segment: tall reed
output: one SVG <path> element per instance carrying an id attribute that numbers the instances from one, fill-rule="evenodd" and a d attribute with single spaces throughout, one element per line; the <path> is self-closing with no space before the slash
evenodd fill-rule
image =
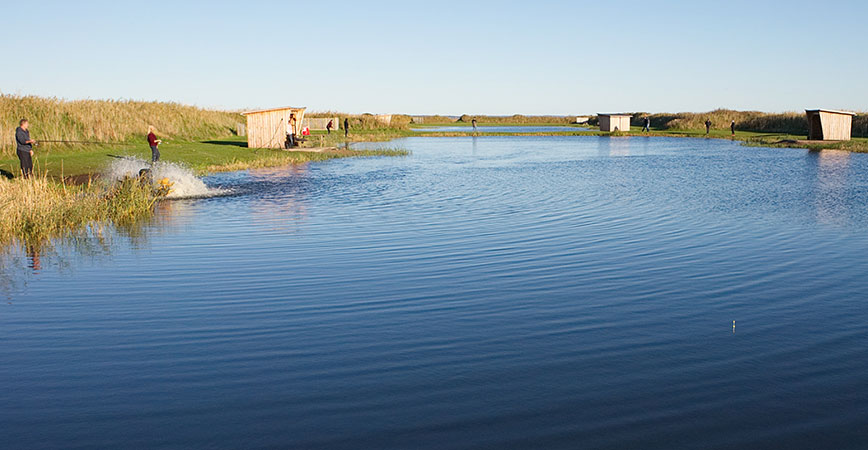
<path id="1" fill-rule="evenodd" d="M 129 179 L 113 184 L 89 183 L 82 185 L 73 185 L 55 181 L 44 175 L 28 179 L 0 179 L 0 207 L 4 213 L 0 217 L 0 242 L 5 243 L 17 238 L 24 242 L 38 242 L 62 233 L 79 229 L 98 222 L 107 222 L 123 225 L 151 216 L 158 196 L 149 183 L 144 183 L 136 179 Z"/>

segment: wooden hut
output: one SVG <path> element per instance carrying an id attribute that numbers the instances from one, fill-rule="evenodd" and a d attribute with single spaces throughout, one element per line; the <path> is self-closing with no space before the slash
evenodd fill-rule
<path id="1" fill-rule="evenodd" d="M 250 111 L 242 113 L 247 119 L 247 126 L 248 148 L 283 148 L 286 140 L 287 125 L 291 115 L 295 115 L 297 127 L 296 135 L 300 134 L 301 126 L 304 122 L 305 107 L 283 107 L 263 110 Z"/>
<path id="2" fill-rule="evenodd" d="M 808 125 L 808 140 L 815 140 L 849 141 L 851 138 L 852 122 L 853 118 L 856 114 L 851 112 L 821 109 L 806 110 Z"/>
<path id="3" fill-rule="evenodd" d="M 632 116 L 628 114 L 598 114 L 600 130 L 605 132 L 624 131 L 630 132 L 630 123 Z"/>

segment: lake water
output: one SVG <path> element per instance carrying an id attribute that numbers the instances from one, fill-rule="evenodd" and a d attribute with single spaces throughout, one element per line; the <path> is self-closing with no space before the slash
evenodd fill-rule
<path id="1" fill-rule="evenodd" d="M 410 138 L 393 144 L 413 150 L 411 157 L 338 160 L 304 166 L 215 175 L 205 180 L 212 186 L 235 190 L 232 196 L 164 203 L 152 225 L 66 241 L 37 255 L 13 248 L 3 256 L 0 333 L 0 435 L 5 448 L 109 447 L 326 448 L 555 448 L 656 449 L 711 448 L 865 449 L 868 439 L 868 155 L 743 147 L 723 140 L 585 137 Z"/>
<path id="2" fill-rule="evenodd" d="M 589 131 L 589 128 L 568 126 L 478 126 L 477 131 L 481 133 L 523 133 L 527 134 L 540 133 Z M 446 132 L 469 133 L 473 132 L 472 126 L 432 126 L 426 127 L 414 128 L 413 131 L 422 132 Z"/>

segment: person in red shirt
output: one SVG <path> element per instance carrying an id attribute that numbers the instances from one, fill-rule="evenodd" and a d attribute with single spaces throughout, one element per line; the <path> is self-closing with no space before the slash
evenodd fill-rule
<path id="1" fill-rule="evenodd" d="M 147 140 L 152 152 L 152 163 L 156 163 L 160 157 L 160 153 L 158 147 L 161 142 L 162 141 L 157 139 L 154 133 L 155 129 L 153 126 L 149 126 L 148 131 Z"/>

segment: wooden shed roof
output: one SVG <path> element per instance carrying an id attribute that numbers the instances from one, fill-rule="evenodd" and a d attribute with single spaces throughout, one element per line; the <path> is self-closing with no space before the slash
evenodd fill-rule
<path id="1" fill-rule="evenodd" d="M 241 115 L 247 115 L 261 113 L 277 111 L 286 110 L 303 110 L 307 108 L 303 107 L 295 107 L 290 106 L 286 107 L 282 107 L 266 109 L 257 110 L 242 112 Z"/>
<path id="2" fill-rule="evenodd" d="M 618 117 L 632 117 L 632 114 L 620 113 L 599 113 L 598 116 Z"/>
<path id="3" fill-rule="evenodd" d="M 826 109 L 807 109 L 806 112 L 809 113 L 814 113 L 823 112 L 828 113 L 845 115 L 856 116 L 857 114 L 852 112 L 836 110 Z"/>

